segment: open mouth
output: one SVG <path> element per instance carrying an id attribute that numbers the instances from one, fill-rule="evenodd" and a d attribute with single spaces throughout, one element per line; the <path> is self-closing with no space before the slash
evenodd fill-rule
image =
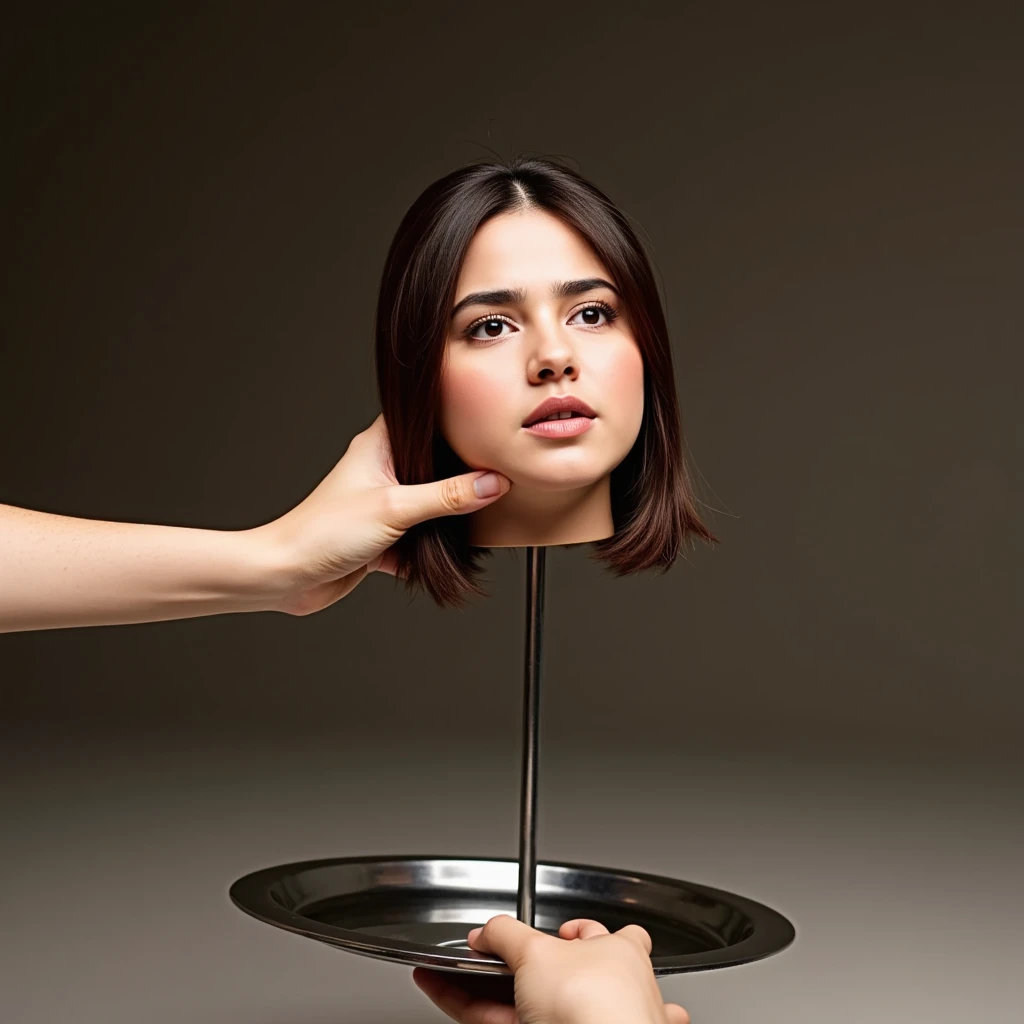
<path id="1" fill-rule="evenodd" d="M 521 426 L 528 429 L 535 427 L 538 423 L 560 423 L 573 420 L 592 420 L 597 417 L 595 411 L 586 403 L 574 395 L 552 395 L 540 403 L 525 420 Z"/>
<path id="2" fill-rule="evenodd" d="M 523 421 L 522 428 L 539 437 L 576 437 L 588 431 L 594 425 L 597 415 L 586 402 L 572 395 L 553 395 L 545 400 Z"/>
<path id="3" fill-rule="evenodd" d="M 576 418 L 594 418 L 592 417 L 585 417 L 583 413 L 568 411 L 554 413 L 541 419 L 527 424 L 527 426 L 532 426 L 541 422 L 548 422 Z"/>
<path id="4" fill-rule="evenodd" d="M 565 438 L 574 437 L 584 433 L 592 428 L 596 418 L 575 412 L 563 412 L 550 415 L 526 425 L 524 429 L 537 436 L 549 438 Z"/>

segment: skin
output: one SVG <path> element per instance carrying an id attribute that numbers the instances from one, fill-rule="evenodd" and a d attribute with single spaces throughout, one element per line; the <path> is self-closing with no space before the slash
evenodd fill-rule
<path id="1" fill-rule="evenodd" d="M 558 938 L 535 930 L 507 915 L 497 915 L 482 928 L 469 932 L 469 944 L 473 949 L 499 956 L 514 970 L 514 997 L 507 999 L 507 978 L 472 978 L 419 968 L 413 973 L 414 981 L 433 1003 L 458 1024 L 690 1024 L 689 1013 L 679 1005 L 664 1003 L 651 966 L 651 936 L 642 928 L 632 924 L 612 934 L 597 921 L 581 919 L 562 924 Z"/>
<path id="2" fill-rule="evenodd" d="M 508 496 L 470 519 L 473 534 L 503 537 L 502 547 L 539 542 L 536 538 L 558 536 L 563 544 L 611 536 L 610 473 L 629 453 L 639 433 L 644 409 L 644 363 L 611 274 L 581 235 L 545 210 L 528 209 L 496 216 L 482 225 L 469 245 L 460 273 L 442 377 L 441 430 L 447 442 L 469 467 L 492 467 L 513 482 Z M 523 429 L 523 422 L 546 397 L 574 395 L 586 402 L 598 416 L 589 431 L 572 438 L 543 438 Z M 502 290 L 523 291 L 510 301 L 461 303 L 473 293 Z M 551 290 L 560 282 L 604 279 L 579 294 L 560 297 Z M 619 315 L 612 319 L 599 304 L 607 304 Z"/>
<path id="3" fill-rule="evenodd" d="M 300 616 L 319 611 L 352 592 L 372 571 L 395 573 L 394 542 L 415 523 L 442 515 L 471 513 L 501 498 L 510 483 L 498 474 L 474 472 L 422 485 L 398 485 L 382 415 L 372 425 L 352 439 L 343 458 L 307 498 L 282 517 L 252 530 L 226 531 L 80 519 L 0 505 L 0 632 L 157 621 L 245 611 L 278 611 Z"/>

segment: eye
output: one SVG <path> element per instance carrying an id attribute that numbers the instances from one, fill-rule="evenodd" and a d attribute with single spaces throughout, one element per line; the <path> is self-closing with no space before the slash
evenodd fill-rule
<path id="1" fill-rule="evenodd" d="M 464 333 L 465 337 L 472 340 L 482 341 L 503 338 L 503 326 L 514 326 L 511 321 L 501 316 L 491 315 L 478 320 L 467 327 Z"/>
<path id="2" fill-rule="evenodd" d="M 609 304 L 602 302 L 591 302 L 585 307 L 575 313 L 570 321 L 571 324 L 578 316 L 583 318 L 580 325 L 588 327 L 597 327 L 606 326 L 613 322 L 618 316 L 618 312 Z M 600 321 L 603 316 L 605 321 Z"/>

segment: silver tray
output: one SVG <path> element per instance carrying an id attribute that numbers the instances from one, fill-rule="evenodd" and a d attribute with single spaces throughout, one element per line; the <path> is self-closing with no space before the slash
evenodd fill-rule
<path id="1" fill-rule="evenodd" d="M 307 861 L 266 868 L 239 878 L 230 888 L 230 898 L 242 910 L 262 921 L 356 954 L 406 964 L 469 974 L 511 974 L 508 966 L 498 958 L 467 948 L 467 932 L 501 912 L 517 916 L 518 861 L 448 857 L 381 856 Z M 653 942 L 652 965 L 657 976 L 740 965 L 778 953 L 795 939 L 793 924 L 777 912 L 745 897 L 705 886 L 648 874 L 562 863 L 538 863 L 535 927 L 553 934 L 566 919 L 594 918 L 613 931 L 627 924 L 641 924 L 650 934 Z"/>

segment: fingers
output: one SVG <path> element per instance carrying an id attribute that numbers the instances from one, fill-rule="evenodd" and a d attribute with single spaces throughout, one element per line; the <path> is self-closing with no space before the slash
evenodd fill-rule
<path id="1" fill-rule="evenodd" d="M 422 968 L 416 968 L 413 973 L 413 981 L 422 992 L 443 1012 L 453 1020 L 465 1023 L 465 1009 L 471 1001 L 469 995 L 443 977 L 440 972 L 429 971 Z"/>
<path id="2" fill-rule="evenodd" d="M 477 951 L 490 953 L 499 956 L 514 971 L 519 970 L 525 959 L 529 947 L 537 941 L 549 937 L 508 915 L 499 915 L 490 919 L 483 928 L 473 929 L 469 934 L 469 946 Z"/>
<path id="3" fill-rule="evenodd" d="M 665 1014 L 668 1024 L 690 1024 L 691 1019 L 689 1014 L 681 1005 L 670 1003 L 664 1005 Z"/>
<path id="4" fill-rule="evenodd" d="M 628 925 L 616 932 L 616 934 L 625 938 L 642 949 L 645 954 L 650 955 L 652 951 L 652 941 L 647 931 L 638 925 Z"/>
<path id="5" fill-rule="evenodd" d="M 574 919 L 561 925 L 559 932 L 560 937 L 567 940 L 578 939 L 586 939 L 609 934 L 608 928 L 596 921 L 588 919 Z"/>
<path id="6" fill-rule="evenodd" d="M 352 436 L 343 456 L 325 480 L 337 484 L 354 481 L 358 484 L 393 485 L 397 484 L 389 434 L 383 415 L 379 414 L 369 427 Z"/>
<path id="7" fill-rule="evenodd" d="M 367 564 L 367 572 L 382 572 L 394 576 L 398 574 L 398 557 L 397 552 L 394 547 L 387 549 L 380 555 Z"/>
<path id="8" fill-rule="evenodd" d="M 386 454 L 390 456 L 390 439 L 383 413 L 379 413 L 371 424 L 353 438 L 371 442 L 375 445 L 381 447 Z"/>
<path id="9" fill-rule="evenodd" d="M 368 427 L 354 435 L 349 442 L 348 451 L 363 456 L 386 462 L 391 458 L 390 440 L 383 414 L 378 414 L 374 420 Z"/>
<path id="10" fill-rule="evenodd" d="M 499 474 L 484 471 L 464 474 L 429 483 L 413 485 L 395 485 L 389 489 L 390 524 L 393 528 L 404 531 L 416 524 L 435 517 L 474 512 L 496 501 L 507 493 L 511 485 L 507 478 Z"/>
<path id="11" fill-rule="evenodd" d="M 474 990 L 480 987 L 477 983 L 497 980 L 492 978 L 461 978 L 457 981 L 448 979 L 443 972 L 417 968 L 413 971 L 413 979 L 418 988 L 444 1013 L 459 1024 L 519 1024 L 514 1005 L 489 998 L 477 996 Z"/>
<path id="12" fill-rule="evenodd" d="M 369 571 L 367 566 L 362 566 L 333 583 L 333 591 L 328 594 L 328 604 L 334 603 L 352 592 L 365 578 Z"/>

